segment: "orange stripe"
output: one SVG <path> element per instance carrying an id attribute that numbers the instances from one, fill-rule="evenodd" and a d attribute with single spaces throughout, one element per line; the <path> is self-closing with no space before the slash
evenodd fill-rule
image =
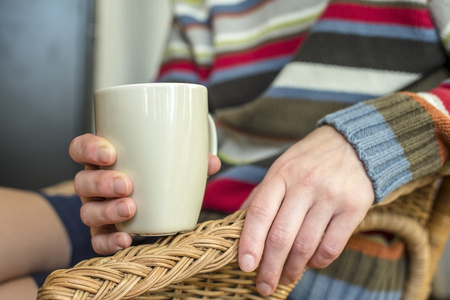
<path id="1" fill-rule="evenodd" d="M 404 252 L 405 248 L 404 244 L 400 242 L 395 242 L 390 245 L 385 245 L 381 243 L 370 240 L 362 234 L 357 235 L 353 235 L 347 243 L 346 248 L 351 250 L 360 252 L 366 255 L 392 261 L 397 260 L 404 256 Z"/>
<path id="2" fill-rule="evenodd" d="M 420 105 L 424 108 L 431 117 L 434 123 L 435 129 L 435 139 L 437 142 L 439 149 L 439 153 L 441 160 L 441 167 L 448 158 L 448 151 L 450 143 L 450 121 L 448 117 L 438 109 L 427 101 L 421 97 L 414 93 L 408 92 L 401 92 L 399 93 L 407 95 L 412 98 Z"/>

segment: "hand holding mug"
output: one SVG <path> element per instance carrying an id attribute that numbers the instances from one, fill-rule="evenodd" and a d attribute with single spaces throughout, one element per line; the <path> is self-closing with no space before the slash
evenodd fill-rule
<path id="1" fill-rule="evenodd" d="M 101 254 L 109 254 L 131 245 L 131 237 L 126 233 L 117 231 L 114 225 L 131 219 L 135 219 L 136 209 L 141 212 L 147 209 L 136 207 L 136 190 L 143 189 L 135 184 L 142 183 L 147 186 L 153 183 L 133 176 L 131 171 L 117 168 L 124 165 L 119 160 L 124 150 L 122 145 L 110 137 L 106 139 L 95 135 L 87 134 L 73 139 L 70 148 L 70 155 L 76 161 L 85 165 L 86 169 L 80 172 L 75 178 L 75 189 L 82 199 L 83 203 L 81 214 L 84 223 L 91 227 L 92 237 L 92 243 L 96 251 Z M 204 100 L 196 102 L 198 98 L 191 88 L 203 87 L 191 85 L 185 92 L 173 91 L 179 89 L 179 84 L 164 89 L 172 89 L 171 94 L 185 97 L 184 102 L 191 102 L 204 108 L 196 108 L 186 104 L 181 104 L 176 101 L 161 101 L 151 104 L 146 100 L 159 93 L 149 91 L 149 84 L 136 87 L 141 90 L 131 97 L 129 91 L 122 91 L 128 100 L 134 98 L 140 98 L 134 112 L 143 115 L 152 115 L 156 118 L 165 126 L 170 126 L 170 120 L 185 120 L 178 122 L 172 130 L 186 134 L 187 130 L 192 129 L 203 132 L 201 139 L 196 138 L 193 148 L 187 148 L 174 141 L 175 135 L 164 135 L 166 146 L 159 140 L 148 138 L 147 146 L 151 147 L 155 143 L 159 143 L 160 149 L 164 149 L 167 155 L 165 159 L 170 156 L 173 161 L 170 174 L 175 174 L 181 170 L 184 176 L 197 177 L 200 186 L 194 194 L 201 190 L 201 198 L 202 198 L 206 176 L 217 172 L 220 167 L 220 162 L 216 156 L 210 154 L 208 158 L 208 148 L 214 148 L 209 141 L 214 140 L 214 136 L 210 137 L 212 130 L 208 131 L 208 119 L 206 99 L 206 89 L 199 93 L 204 95 Z M 166 178 L 169 170 L 160 170 L 162 158 L 156 154 L 146 151 L 146 155 L 131 157 L 134 163 L 140 165 L 147 164 L 150 158 L 159 158 L 159 166 L 151 170 Z M 171 204 L 169 214 L 181 214 L 173 210 L 180 207 L 184 210 L 181 215 L 172 216 L 168 221 L 173 224 L 180 224 L 179 220 L 186 218 L 184 205 Z M 139 117 L 126 120 L 115 120 L 120 124 L 115 126 L 131 126 L 129 122 L 143 124 Z M 189 206 L 197 206 L 198 211 L 200 210 L 201 200 L 196 204 L 187 199 L 186 190 L 181 190 L 181 196 L 179 200 L 185 200 Z M 197 153 L 195 149 L 200 143 L 204 153 L 202 158 L 192 157 Z M 169 185 L 169 180 L 164 183 L 159 181 L 158 185 L 164 185 L 170 189 L 178 189 L 177 185 Z M 195 118 L 200 125 L 189 125 L 186 120 Z M 125 228 L 129 233 L 142 233 L 139 228 L 134 227 L 129 230 Z M 152 212 L 163 216 L 162 208 L 160 207 Z M 192 175 L 192 168 L 197 168 L 205 171 L 197 171 L 197 175 Z M 144 218 L 144 224 L 148 225 L 151 220 Z M 145 150 L 145 147 L 135 147 L 134 150 Z M 173 115 L 164 117 L 161 122 L 162 113 Z M 155 113 L 155 106 L 159 105 L 159 112 Z M 194 111 L 202 111 L 197 116 L 202 116 L 197 118 Z M 176 228 L 169 233 L 184 229 Z M 175 151 L 185 151 L 185 153 L 179 154 Z M 177 110 L 183 110 L 186 112 L 181 114 Z M 148 233 L 151 234 L 161 234 L 164 232 Z M 164 95 L 170 94 L 166 92 L 160 91 Z M 119 111 L 125 108 L 115 107 Z M 138 176 L 144 173 L 137 172 Z M 198 167 L 202 162 L 204 166 Z M 149 227 L 154 228 L 154 223 Z M 191 166 L 185 166 L 191 162 Z M 160 197 L 158 201 L 164 201 Z M 157 222 L 161 223 L 161 219 Z"/>

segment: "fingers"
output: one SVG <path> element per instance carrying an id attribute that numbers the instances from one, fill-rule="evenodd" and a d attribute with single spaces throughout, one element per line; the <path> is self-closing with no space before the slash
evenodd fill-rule
<path id="1" fill-rule="evenodd" d="M 117 232 L 114 225 L 110 225 L 97 228 L 93 228 L 91 231 L 92 239 L 92 245 L 95 252 L 102 255 L 109 255 L 126 248 L 130 246 L 132 242 L 131 236 L 125 233 Z"/>
<path id="2" fill-rule="evenodd" d="M 327 241 L 321 242 L 323 235 L 326 230 L 330 219 L 332 218 L 333 212 L 329 205 L 324 203 L 313 206 L 308 212 L 301 227 L 296 236 L 287 259 L 284 263 L 283 270 L 279 281 L 284 284 L 290 284 L 296 282 L 302 275 L 306 266 L 310 260 L 315 254 L 319 255 L 323 249 L 318 249 L 319 247 L 328 249 L 330 247 L 324 246 Z M 330 263 L 337 255 L 333 257 L 330 256 L 326 261 L 322 258 L 321 262 L 321 266 L 324 267 Z"/>
<path id="3" fill-rule="evenodd" d="M 275 177 L 269 180 L 269 176 L 266 184 L 262 184 L 258 189 L 259 201 L 252 201 L 248 210 L 239 245 L 239 262 L 241 269 L 247 272 L 254 271 L 258 265 L 262 255 L 267 234 L 276 215 L 282 198 L 283 200 L 285 192 L 283 181 L 281 178 Z M 278 198 L 280 201 L 276 201 Z"/>
<path id="4" fill-rule="evenodd" d="M 90 201 L 83 204 L 80 211 L 81 218 L 84 224 L 90 227 L 99 227 L 104 225 L 120 223 L 129 219 L 135 214 L 136 210 L 136 206 L 134 201 L 130 198 L 121 198 L 117 199 L 113 199 L 106 201 Z"/>
<path id="5" fill-rule="evenodd" d="M 81 218 L 84 224 L 91 227 L 92 243 L 93 248 L 97 253 L 106 255 L 114 253 L 131 245 L 131 237 L 126 233 L 117 232 L 114 224 L 120 223 L 133 217 L 136 211 L 136 206 L 134 201 L 128 197 L 131 193 L 133 189 L 132 181 L 126 174 L 113 170 L 105 170 L 98 167 L 112 165 L 116 159 L 116 154 L 115 149 L 111 143 L 105 139 L 95 135 L 90 134 L 86 134 L 73 139 L 69 147 L 69 154 L 73 160 L 86 166 L 85 170 L 81 171 L 75 176 L 74 183 L 75 190 L 80 197 L 83 203 L 80 212 Z M 217 172 L 220 165 L 213 156 L 212 163 L 211 172 Z"/>
<path id="6" fill-rule="evenodd" d="M 325 268 L 341 254 L 346 244 L 354 230 L 360 222 L 360 219 L 353 220 L 349 215 L 343 214 L 339 214 L 332 219 L 326 230 L 322 240 L 317 250 L 308 262 L 308 266 L 312 268 Z"/>
<path id="7" fill-rule="evenodd" d="M 126 175 L 120 172 L 111 170 L 84 170 L 75 175 L 74 186 L 76 193 L 82 197 L 97 197 L 116 198 L 128 196 L 132 191 L 133 187 L 131 179 Z"/>
<path id="8" fill-rule="evenodd" d="M 91 134 L 84 134 L 73 139 L 69 147 L 69 153 L 72 159 L 77 162 L 83 164 L 96 165 L 101 166 L 110 165 L 115 162 L 116 156 L 115 149 L 111 143 L 105 139 L 95 135 Z"/>
<path id="9" fill-rule="evenodd" d="M 242 207 L 249 207 L 241 237 L 239 248 L 239 264 L 244 271 L 252 271 L 259 264 L 257 287 L 260 294 L 269 295 L 274 291 L 279 281 L 286 284 L 296 281 L 302 274 L 306 265 L 322 268 L 331 263 L 342 251 L 355 228 L 367 212 L 374 199 L 372 184 L 362 164 L 351 145 L 334 129 L 325 127 L 318 129 L 283 153 L 270 168 L 264 180 L 250 195 Z"/>
<path id="10" fill-rule="evenodd" d="M 219 158 L 217 156 L 210 153 L 209 155 L 208 170 L 208 176 L 210 176 L 216 173 L 220 170 L 221 166 L 221 162 Z"/>
<path id="11" fill-rule="evenodd" d="M 302 226 L 305 215 L 310 204 L 308 203 L 289 201 L 289 199 L 293 195 L 287 195 L 266 237 L 264 252 L 259 268 L 256 282 L 258 291 L 264 295 L 269 295 L 275 290 L 280 278 L 286 260 L 288 256 L 298 232 Z M 312 248 L 309 244 L 307 248 Z"/>

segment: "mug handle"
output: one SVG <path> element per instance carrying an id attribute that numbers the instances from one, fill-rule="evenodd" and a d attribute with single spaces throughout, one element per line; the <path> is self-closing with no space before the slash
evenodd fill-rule
<path id="1" fill-rule="evenodd" d="M 209 135 L 209 152 L 215 155 L 217 155 L 218 142 L 217 139 L 217 133 L 215 123 L 211 115 L 209 113 L 208 115 Z"/>

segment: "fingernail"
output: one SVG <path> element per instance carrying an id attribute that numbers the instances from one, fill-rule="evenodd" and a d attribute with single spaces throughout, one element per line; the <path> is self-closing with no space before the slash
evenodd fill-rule
<path id="1" fill-rule="evenodd" d="M 272 290 L 271 286 L 268 284 L 264 282 L 261 282 L 257 283 L 257 289 L 262 295 L 267 296 L 271 294 Z"/>
<path id="2" fill-rule="evenodd" d="M 127 243 L 124 237 L 120 235 L 118 236 L 117 236 L 115 240 L 116 242 L 116 249 L 117 251 L 125 249 L 127 247 Z"/>
<path id="3" fill-rule="evenodd" d="M 241 258 L 239 262 L 241 269 L 245 272 L 250 272 L 254 271 L 256 267 L 255 264 L 255 260 L 253 256 L 249 254 L 244 254 Z"/>
<path id="4" fill-rule="evenodd" d="M 127 181 L 120 177 L 118 177 L 114 179 L 113 184 L 113 190 L 116 194 L 121 195 L 127 195 L 128 193 L 128 185 Z"/>
<path id="5" fill-rule="evenodd" d="M 97 155 L 97 159 L 101 162 L 107 164 L 111 163 L 112 157 L 113 157 L 112 150 L 106 147 L 100 147 L 98 150 Z"/>
<path id="6" fill-rule="evenodd" d="M 128 204 L 126 202 L 122 202 L 120 203 L 119 203 L 116 210 L 118 215 L 118 216 L 123 217 L 129 217 L 131 215 L 131 211 Z"/>

